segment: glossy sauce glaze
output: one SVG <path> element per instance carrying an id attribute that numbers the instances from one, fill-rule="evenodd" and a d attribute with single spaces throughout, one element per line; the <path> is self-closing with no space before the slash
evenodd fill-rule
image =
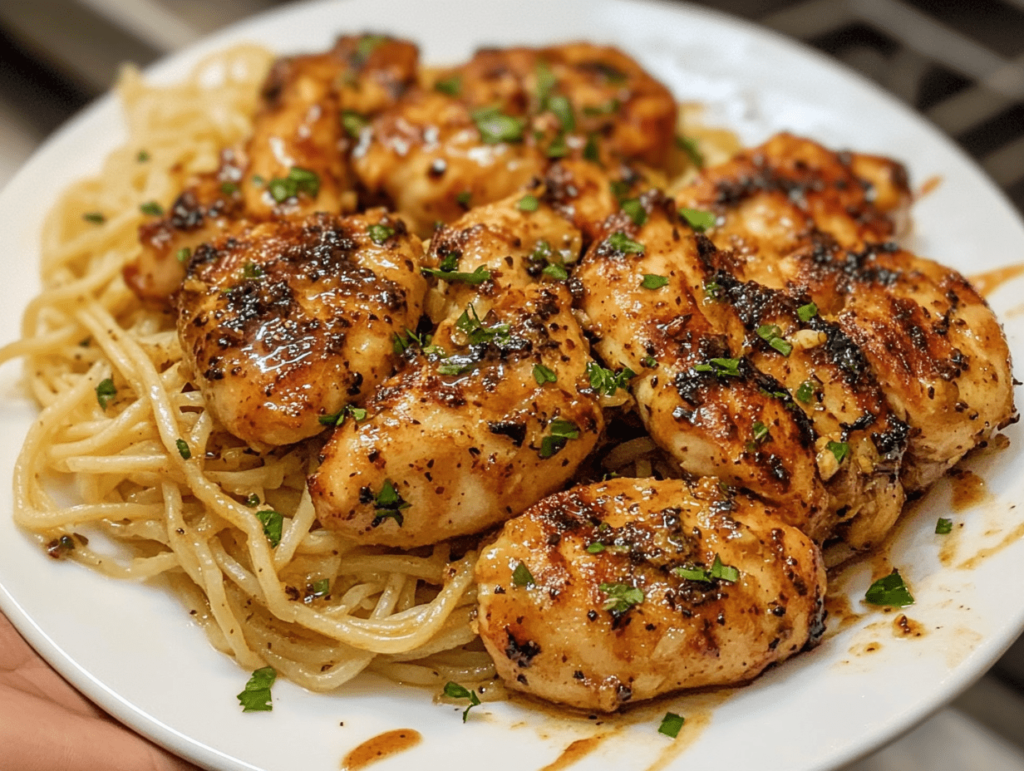
<path id="1" fill-rule="evenodd" d="M 409 749 L 419 744 L 423 738 L 420 733 L 412 729 L 396 729 L 378 735 L 362 743 L 345 755 L 339 767 L 344 771 L 359 771 L 367 766 Z"/>

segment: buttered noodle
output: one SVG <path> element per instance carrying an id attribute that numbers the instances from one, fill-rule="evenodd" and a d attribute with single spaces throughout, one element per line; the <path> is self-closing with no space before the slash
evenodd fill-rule
<path id="1" fill-rule="evenodd" d="M 204 60 L 183 84 L 167 87 L 147 86 L 135 70 L 125 70 L 118 87 L 128 124 L 129 144 L 111 154 L 98 177 L 72 185 L 47 217 L 42 234 L 42 293 L 30 302 L 24 316 L 21 339 L 0 351 L 0 361 L 25 356 L 28 387 L 43 409 L 27 436 L 15 469 L 15 518 L 55 554 L 78 560 L 110 576 L 141 579 L 164 576 L 188 605 L 216 648 L 234 656 L 246 669 L 268 665 L 313 691 L 334 689 L 366 668 L 411 683 L 479 682 L 494 676 L 489 657 L 481 650 L 462 650 L 475 639 L 468 622 L 476 601 L 472 578 L 474 551 L 451 560 L 447 544 L 402 555 L 352 545 L 329 531 L 318 529 L 305 482 L 313 452 L 306 444 L 258 455 L 214 426 L 200 393 L 192 389 L 180 371 L 181 352 L 172 314 L 144 307 L 121 279 L 121 269 L 137 256 L 141 204 L 173 200 L 191 174 L 216 168 L 221 149 L 239 143 L 249 133 L 261 83 L 272 60 L 269 52 L 249 45 Z M 257 511 L 278 511 L 284 518 L 280 543 L 273 549 Z M 51 491 L 60 480 L 74 480 L 75 505 L 62 505 Z M 117 392 L 103 409 L 96 388 L 109 377 Z"/>
<path id="2" fill-rule="evenodd" d="M 180 369 L 181 351 L 172 314 L 144 306 L 122 281 L 121 269 L 137 257 L 141 205 L 174 200 L 191 175 L 217 168 L 221 149 L 239 144 L 250 133 L 260 86 L 273 58 L 268 51 L 244 45 L 204 60 L 184 83 L 163 88 L 144 84 L 137 70 L 126 69 L 117 87 L 128 125 L 129 142 L 108 157 L 100 174 L 68 189 L 46 219 L 42 234 L 42 293 L 31 301 L 23 317 L 22 338 L 0 351 L 0 362 L 25 356 L 27 384 L 43 411 L 27 436 L 15 469 L 15 518 L 55 556 L 71 558 L 116 578 L 163 578 L 178 592 L 215 647 L 252 669 L 268 665 L 299 684 L 316 691 L 332 690 L 366 669 L 414 685 L 439 685 L 451 679 L 468 685 L 493 680 L 494 668 L 469 625 L 477 601 L 472 576 L 476 553 L 452 554 L 448 543 L 404 553 L 354 545 L 318 526 L 305 481 L 315 462 L 315 441 L 258 454 L 214 425 L 200 392 L 192 388 Z M 677 475 L 645 437 L 623 443 L 606 455 L 606 468 L 624 473 Z M 738 148 L 734 135 L 693 127 L 694 107 L 679 111 L 711 160 L 722 160 Z M 258 515 L 265 510 L 284 515 L 280 542 L 273 547 Z M 71 506 L 56 499 L 55 484 L 74 482 Z M 97 388 L 110 378 L 115 393 L 101 400 Z M 691 172 L 681 152 L 677 169 Z M 489 699 L 501 690 L 488 685 Z"/>

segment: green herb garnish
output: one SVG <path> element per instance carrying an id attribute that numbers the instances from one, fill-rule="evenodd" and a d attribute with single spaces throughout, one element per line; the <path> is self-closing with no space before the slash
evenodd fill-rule
<path id="1" fill-rule="evenodd" d="M 99 212 L 91 212 L 83 214 L 84 220 L 93 224 L 102 224 L 106 222 L 106 218 L 105 215 Z"/>
<path id="2" fill-rule="evenodd" d="M 601 583 L 598 588 L 609 597 L 601 609 L 621 613 L 625 613 L 635 605 L 642 603 L 645 598 L 643 592 L 638 588 L 625 584 L 617 584 Z"/>
<path id="3" fill-rule="evenodd" d="M 714 213 L 691 208 L 684 208 L 679 209 L 679 213 L 688 224 L 695 230 L 702 233 L 709 228 L 714 227 L 717 221 L 717 217 Z"/>
<path id="4" fill-rule="evenodd" d="M 675 138 L 676 146 L 684 151 L 693 165 L 698 169 L 702 169 L 706 163 L 703 155 L 700 151 L 696 140 L 692 138 L 677 135 Z"/>
<path id="5" fill-rule="evenodd" d="M 400 527 L 404 524 L 404 517 L 401 512 L 404 509 L 409 508 L 410 504 L 403 499 L 390 479 L 385 479 L 381 490 L 374 499 L 375 507 L 375 517 L 371 524 L 374 528 L 378 526 L 386 519 L 393 518 Z"/>
<path id="6" fill-rule="evenodd" d="M 818 306 L 812 302 L 799 307 L 797 311 L 798 316 L 801 321 L 806 322 L 817 315 L 818 311 Z"/>
<path id="7" fill-rule="evenodd" d="M 457 96 L 461 92 L 462 80 L 460 74 L 456 74 L 448 78 L 436 81 L 434 85 L 434 90 L 452 96 Z"/>
<path id="8" fill-rule="evenodd" d="M 648 217 L 647 213 L 639 199 L 633 198 L 622 201 L 621 205 L 621 209 L 630 217 L 634 224 L 638 227 L 642 226 L 647 221 Z"/>
<path id="9" fill-rule="evenodd" d="M 533 368 L 533 375 L 538 385 L 542 385 L 546 383 L 555 383 L 557 380 L 557 376 L 555 372 L 544 365 L 536 364 Z"/>
<path id="10" fill-rule="evenodd" d="M 342 110 L 341 120 L 342 126 L 348 136 L 354 139 L 358 139 L 363 129 L 368 125 L 368 121 L 366 117 L 360 113 L 353 110 Z"/>
<path id="11" fill-rule="evenodd" d="M 778 325 L 772 324 L 763 324 L 758 327 L 757 332 L 758 336 L 769 344 L 769 346 L 783 355 L 788 357 L 792 351 L 793 347 L 781 334 L 781 329 Z"/>
<path id="12" fill-rule="evenodd" d="M 517 142 L 522 141 L 526 120 L 508 115 L 502 113 L 498 107 L 487 107 L 473 111 L 470 116 L 477 128 L 484 144 L 496 144 L 506 142 Z"/>
<path id="13" fill-rule="evenodd" d="M 952 520 L 948 518 L 938 518 L 935 528 L 935 533 L 938 534 L 943 535 L 951 533 L 953 526 Z"/>
<path id="14" fill-rule="evenodd" d="M 527 194 L 517 202 L 517 208 L 521 211 L 528 212 L 532 212 L 537 210 L 539 206 L 539 200 L 536 196 Z"/>
<path id="15" fill-rule="evenodd" d="M 274 178 L 268 184 L 267 189 L 274 201 L 282 203 L 303 193 L 312 198 L 316 197 L 320 188 L 320 178 L 316 172 L 298 167 L 292 167 L 285 178 Z"/>
<path id="16" fill-rule="evenodd" d="M 101 409 L 105 411 L 110 402 L 116 397 L 116 388 L 111 378 L 106 378 L 99 383 L 95 389 L 96 397 Z"/>
<path id="17" fill-rule="evenodd" d="M 632 253 L 639 254 L 643 254 L 646 247 L 642 244 L 629 238 L 623 231 L 617 231 L 606 239 L 605 243 L 613 249 L 621 253 L 626 254 Z"/>
<path id="18" fill-rule="evenodd" d="M 568 440 L 578 439 L 580 434 L 578 426 L 573 422 L 560 419 L 554 419 L 549 424 L 550 434 L 542 438 L 541 447 L 539 455 L 542 459 L 550 458 L 559 452 L 566 444 Z"/>
<path id="19" fill-rule="evenodd" d="M 741 360 L 732 358 L 721 358 L 717 357 L 709 360 L 709 363 L 695 365 L 694 370 L 698 372 L 710 372 L 719 376 L 729 376 L 736 377 L 740 376 L 739 366 Z"/>
<path id="20" fill-rule="evenodd" d="M 481 704 L 481 702 L 475 691 L 470 690 L 450 680 L 444 687 L 443 691 L 445 696 L 455 699 L 469 699 L 469 704 L 463 713 L 463 722 L 466 723 L 470 709 Z"/>
<path id="21" fill-rule="evenodd" d="M 164 212 L 163 208 L 158 203 L 151 201 L 152 202 L 147 202 L 140 205 L 140 211 L 144 214 L 151 216 L 161 216 Z"/>
<path id="22" fill-rule="evenodd" d="M 272 548 L 278 546 L 281 540 L 283 532 L 283 516 L 279 513 L 273 510 L 264 510 L 256 512 L 256 516 L 263 526 L 263 532 Z"/>
<path id="23" fill-rule="evenodd" d="M 663 718 L 658 730 L 658 732 L 663 734 L 672 738 L 676 738 L 685 721 L 683 717 L 671 712 L 667 712 Z"/>
<path id="24" fill-rule="evenodd" d="M 191 450 L 187 442 L 181 438 L 176 439 L 176 446 L 179 453 L 182 458 L 187 461 L 192 458 Z"/>
<path id="25" fill-rule="evenodd" d="M 337 412 L 332 414 L 323 415 L 318 418 L 320 424 L 326 426 L 339 427 L 344 424 L 346 418 L 350 415 L 358 422 L 366 419 L 367 413 L 365 408 L 356 407 L 352 405 L 346 405 Z"/>
<path id="26" fill-rule="evenodd" d="M 874 605 L 893 607 L 904 607 L 914 604 L 914 600 L 897 569 L 893 569 L 890 574 L 879 579 L 870 586 L 865 595 L 865 601 Z"/>
<path id="27" fill-rule="evenodd" d="M 798 388 L 795 394 L 796 398 L 803 403 L 807 404 L 811 403 L 813 397 L 816 391 L 816 385 L 814 380 L 805 380 Z"/>
<path id="28" fill-rule="evenodd" d="M 626 387 L 626 383 L 637 375 L 631 369 L 625 368 L 616 373 L 593 362 L 588 362 L 586 372 L 592 388 L 597 392 L 611 397 L 618 389 Z"/>
<path id="29" fill-rule="evenodd" d="M 849 453 L 849 444 L 846 442 L 839 442 L 829 441 L 826 446 L 827 449 L 832 452 L 838 464 L 842 463 Z"/>
<path id="30" fill-rule="evenodd" d="M 641 286 L 646 289 L 655 290 L 665 286 L 669 283 L 669 279 L 667 277 L 654 274 L 645 274 L 641 283 Z"/>
<path id="31" fill-rule="evenodd" d="M 272 711 L 271 694 L 271 688 L 276 679 L 276 672 L 273 668 L 268 666 L 254 671 L 242 692 L 236 696 L 244 712 L 265 711 Z"/>
<path id="32" fill-rule="evenodd" d="M 512 572 L 512 582 L 517 586 L 532 586 L 536 585 L 534 578 L 527 567 L 524 562 L 520 561 Z"/>

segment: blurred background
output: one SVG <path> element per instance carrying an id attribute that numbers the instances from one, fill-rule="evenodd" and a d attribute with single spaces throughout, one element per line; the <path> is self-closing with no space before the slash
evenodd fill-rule
<path id="1" fill-rule="evenodd" d="M 696 2 L 752 21 L 796 39 L 835 58 L 879 84 L 951 136 L 1006 193 L 1020 212 L 1024 213 L 1024 0 L 721 0 L 717 2 Z M 267 0 L 0 0 L 0 188 L 53 130 L 112 84 L 119 64 L 128 60 L 144 65 L 234 21 L 282 3 Z M 1024 771 L 1024 641 L 1019 641 L 982 680 L 908 736 L 846 771 Z"/>

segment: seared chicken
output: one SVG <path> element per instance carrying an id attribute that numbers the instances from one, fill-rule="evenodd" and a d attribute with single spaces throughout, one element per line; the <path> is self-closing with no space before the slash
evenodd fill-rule
<path id="1" fill-rule="evenodd" d="M 394 365 L 393 336 L 418 322 L 427 285 L 419 270 L 422 252 L 419 240 L 407 233 L 401 220 L 378 210 L 345 218 L 322 213 L 302 219 L 269 221 L 195 249 L 188 264 L 188 273 L 178 298 L 178 329 L 186 364 L 204 394 L 208 407 L 228 431 L 256 447 L 287 445 L 323 431 L 321 418 L 338 413 L 370 392 L 391 373 Z"/>
<path id="2" fill-rule="evenodd" d="M 620 479 L 576 488 L 547 498 L 505 526 L 497 540 L 483 552 L 476 568 L 480 607 L 477 628 L 504 682 L 511 688 L 586 710 L 614 711 L 623 705 L 679 689 L 742 683 L 816 642 L 824 630 L 825 571 L 816 545 L 798 530 L 781 523 L 780 513 L 745 495 L 728 490 L 712 477 L 697 482 Z"/>
<path id="3" fill-rule="evenodd" d="M 698 243 L 686 225 L 680 223 L 672 208 L 652 206 L 654 199 L 648 199 L 641 226 L 625 212 L 609 220 L 606 237 L 592 246 L 575 274 L 583 289 L 581 307 L 597 340 L 594 347 L 610 368 L 627 368 L 637 374 L 631 385 L 646 427 L 653 440 L 672 455 L 687 473 L 720 476 L 728 483 L 746 488 L 779 506 L 779 517 L 819 540 L 826 536 L 825 491 L 816 464 L 815 436 L 809 420 L 777 381 L 756 370 L 744 358 L 743 339 L 732 341 L 725 330 L 715 328 L 703 314 L 704 291 L 693 288 L 681 261 L 699 261 Z"/>
<path id="4" fill-rule="evenodd" d="M 253 119 L 253 132 L 244 149 L 225 150 L 219 170 L 193 178 L 165 217 L 145 223 L 140 229 L 141 255 L 124 270 L 126 283 L 145 301 L 166 302 L 180 286 L 189 254 L 202 243 L 243 229 L 270 216 L 299 216 L 316 211 L 347 212 L 355 209 L 356 193 L 347 155 L 362 126 L 375 114 L 394 102 L 417 77 L 418 51 L 412 43 L 374 35 L 340 37 L 333 49 L 325 53 L 282 58 L 275 62 L 262 88 L 262 106 Z"/>
<path id="5" fill-rule="evenodd" d="M 731 274 L 814 302 L 824 318 L 835 323 L 864 355 L 895 416 L 910 425 L 909 444 L 900 475 L 907 490 L 924 489 L 994 431 L 1015 419 L 1009 352 L 999 324 L 985 302 L 957 272 L 897 248 L 890 239 L 898 233 L 909 197 L 905 173 L 898 164 L 869 156 L 832 153 L 808 140 L 782 135 L 720 167 L 706 170 L 695 184 L 675 196 L 683 207 L 710 211 L 718 218 L 707 234 L 715 244 L 736 254 Z"/>
<path id="6" fill-rule="evenodd" d="M 672 147 L 676 110 L 671 94 L 631 59 L 617 50 L 580 43 L 541 49 L 483 50 L 466 65 L 440 73 L 430 89 L 414 90 L 376 120 L 354 157 L 355 172 L 370 195 L 391 203 L 422 235 L 428 235 L 435 222 L 452 222 L 468 208 L 503 198 L 541 175 L 552 158 L 575 157 L 602 164 L 633 161 L 656 165 L 664 162 Z"/>
<path id="7" fill-rule="evenodd" d="M 551 284 L 503 292 L 482 315 L 469 303 L 459 317 L 442 322 L 429 346 L 425 345 L 408 368 L 384 384 L 367 405 L 365 421 L 346 421 L 323 449 L 321 465 L 308 482 L 319 521 L 359 542 L 409 548 L 483 530 L 508 519 L 565 484 L 593 449 L 603 428 L 603 414 L 586 378 L 588 347 L 570 311 L 571 299 L 565 288 Z"/>

